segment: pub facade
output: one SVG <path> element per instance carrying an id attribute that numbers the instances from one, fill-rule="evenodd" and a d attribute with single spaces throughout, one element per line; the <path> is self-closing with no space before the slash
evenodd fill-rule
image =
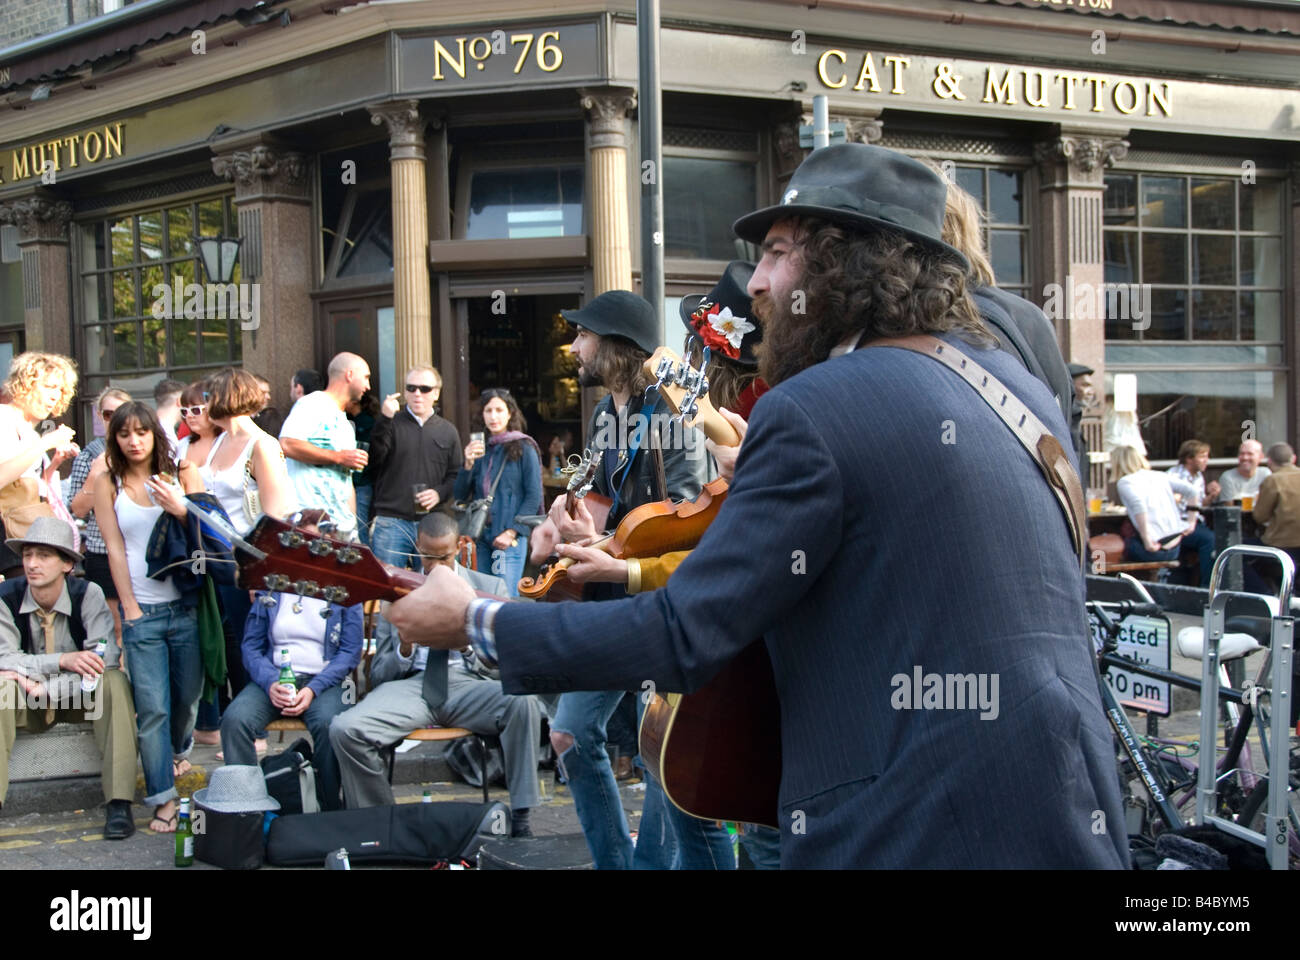
<path id="1" fill-rule="evenodd" d="M 636 21 L 628 3 L 363 3 L 152 0 L 0 51 L 0 247 L 0 360 L 26 348 L 70 353 L 82 370 L 80 415 L 109 380 L 143 398 L 164 375 L 185 381 L 232 363 L 268 377 L 283 410 L 291 374 L 347 349 L 368 357 L 377 394 L 395 393 L 409 364 L 433 361 L 445 377 L 441 411 L 465 432 L 478 390 L 504 385 L 521 401 L 534 436 L 581 434 L 591 399 L 579 389 L 560 312 L 611 288 L 638 288 L 641 192 L 658 178 L 664 193 L 665 343 L 681 345 L 678 298 L 709 289 L 728 260 L 751 255 L 729 229 L 735 217 L 773 201 L 809 148 L 812 96 L 827 95 L 835 139 L 874 143 L 932 159 L 983 206 L 990 256 L 999 284 L 1040 304 L 1054 321 L 1065 358 L 1095 367 L 1099 394 L 1117 373 L 1134 373 L 1153 460 L 1167 459 L 1191 435 L 1211 441 L 1214 458 L 1229 458 L 1246 430 L 1266 442 L 1297 439 L 1297 320 L 1300 316 L 1300 14 L 1282 4 L 1136 0 L 920 0 L 907 4 L 846 0 L 830 7 L 752 0 L 704 5 L 666 0 L 662 8 L 663 168 L 655 171 L 639 161 Z M 227 276 L 212 278 L 199 266 L 198 238 L 239 239 Z"/>

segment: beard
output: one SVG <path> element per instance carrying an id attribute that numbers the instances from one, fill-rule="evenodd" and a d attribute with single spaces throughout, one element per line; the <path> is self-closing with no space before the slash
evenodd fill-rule
<path id="1" fill-rule="evenodd" d="M 831 350 L 861 323 L 853 317 L 816 317 L 810 312 L 796 314 L 784 298 L 779 303 L 766 292 L 753 298 L 753 312 L 762 325 L 763 342 L 756 347 L 759 374 L 768 385 L 773 387 L 810 367 L 827 359 Z"/>
<path id="2" fill-rule="evenodd" d="M 604 380 L 600 375 L 590 370 L 584 366 L 580 366 L 578 372 L 578 378 L 579 386 L 583 388 L 604 386 Z"/>

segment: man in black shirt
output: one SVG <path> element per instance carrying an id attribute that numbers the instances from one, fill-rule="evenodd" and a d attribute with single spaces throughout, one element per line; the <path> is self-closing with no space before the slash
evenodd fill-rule
<path id="1" fill-rule="evenodd" d="M 455 426 L 432 411 L 443 383 L 437 370 L 432 365 L 420 365 L 407 372 L 404 383 L 405 409 L 399 409 L 400 393 L 385 398 L 369 439 L 374 492 L 372 505 L 371 550 L 383 562 L 420 571 L 421 567 L 417 541 L 417 523 L 426 513 L 451 500 L 455 479 L 463 463 L 462 444 Z"/>

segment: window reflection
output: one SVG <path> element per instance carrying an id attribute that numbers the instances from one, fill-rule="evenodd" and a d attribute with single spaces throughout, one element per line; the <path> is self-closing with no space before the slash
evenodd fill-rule
<path id="1" fill-rule="evenodd" d="M 582 234 L 583 168 L 580 163 L 505 170 L 479 170 L 472 173 L 468 217 L 465 232 L 466 239 L 520 239 L 544 237 L 576 236 Z"/>
<path id="2" fill-rule="evenodd" d="M 665 256 L 729 260 L 737 258 L 735 240 L 731 230 L 731 222 L 756 208 L 756 168 L 753 162 L 666 156 L 664 160 Z"/>

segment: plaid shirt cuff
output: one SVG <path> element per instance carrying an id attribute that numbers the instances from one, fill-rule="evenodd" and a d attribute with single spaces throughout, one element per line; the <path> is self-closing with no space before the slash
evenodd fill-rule
<path id="1" fill-rule="evenodd" d="M 488 667 L 497 668 L 498 664 L 494 630 L 494 621 L 498 609 L 503 605 L 504 601 L 494 600 L 478 597 L 471 601 L 467 609 L 465 627 L 467 635 L 476 654 Z"/>

